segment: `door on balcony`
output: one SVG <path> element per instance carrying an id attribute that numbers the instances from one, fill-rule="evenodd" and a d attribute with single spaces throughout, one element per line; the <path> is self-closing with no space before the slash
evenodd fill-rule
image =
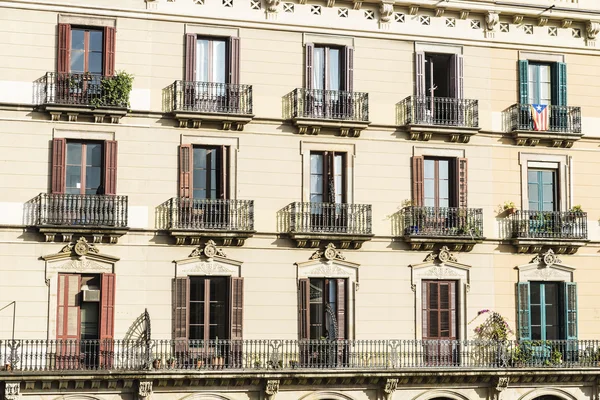
<path id="1" fill-rule="evenodd" d="M 433 158 L 424 158 L 424 172 L 423 176 L 424 186 L 424 203 L 425 207 L 419 215 L 424 219 L 417 224 L 421 233 L 426 233 L 434 235 L 444 235 L 449 234 L 451 229 L 457 227 L 456 220 L 457 216 L 455 211 L 448 209 L 456 206 L 455 159 Z"/>
<path id="2" fill-rule="evenodd" d="M 102 184 L 103 166 L 103 144 L 100 142 L 76 142 L 68 141 L 66 147 L 66 194 L 73 194 L 91 195 L 100 194 L 104 189 Z"/>
<path id="3" fill-rule="evenodd" d="M 104 57 L 104 31 L 100 29 L 79 28 L 71 27 L 70 67 L 69 71 L 71 75 L 68 81 L 69 87 L 69 96 L 71 100 L 77 104 L 89 104 L 90 101 L 101 96 L 101 81 L 103 73 Z"/>
<path id="4" fill-rule="evenodd" d="M 529 63 L 529 79 L 528 84 L 529 88 L 528 99 L 528 104 L 552 105 L 552 92 L 551 65 L 549 64 Z"/>
<path id="5" fill-rule="evenodd" d="M 311 231 L 316 232 L 325 232 L 346 233 L 348 226 L 348 219 L 349 215 L 346 203 L 346 184 L 345 180 L 346 172 L 346 154 L 337 152 L 311 152 L 310 201 Z"/>
<path id="6" fill-rule="evenodd" d="M 456 289 L 457 281 L 425 280 L 422 283 L 422 330 L 425 362 L 429 365 L 450 365 L 458 363 L 457 323 L 458 319 L 457 312 L 458 295 Z"/>
<path id="7" fill-rule="evenodd" d="M 562 232 L 562 221 L 558 214 L 553 212 L 558 211 L 558 200 L 557 171 L 553 169 L 530 169 L 528 171 L 528 186 L 529 218 L 524 222 L 528 223 L 528 234 L 533 237 L 553 237 Z M 565 224 L 565 229 L 569 228 Z"/>

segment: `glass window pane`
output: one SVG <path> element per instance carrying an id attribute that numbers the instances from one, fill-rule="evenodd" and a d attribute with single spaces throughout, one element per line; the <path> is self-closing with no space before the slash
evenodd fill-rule
<path id="1" fill-rule="evenodd" d="M 449 161 L 447 160 L 440 160 L 438 161 L 439 167 L 439 179 L 448 179 L 449 175 Z"/>
<path id="2" fill-rule="evenodd" d="M 103 162 L 103 157 L 102 144 L 98 143 L 88 143 L 86 146 L 86 165 L 91 166 L 96 166 L 101 167 Z"/>
<path id="3" fill-rule="evenodd" d="M 196 340 L 203 340 L 204 338 L 204 325 L 199 325 L 197 326 L 190 326 L 189 339 Z"/>
<path id="4" fill-rule="evenodd" d="M 205 189 L 194 189 L 193 192 L 193 198 L 196 199 L 207 199 L 207 193 Z"/>
<path id="5" fill-rule="evenodd" d="M 68 165 L 66 169 L 66 187 L 68 188 L 77 189 L 72 193 L 80 193 L 81 183 L 81 166 L 72 166 Z"/>
<path id="6" fill-rule="evenodd" d="M 194 147 L 193 168 L 196 169 L 205 169 L 206 167 L 206 161 L 208 157 L 208 150 L 205 148 L 200 148 Z"/>
<path id="7" fill-rule="evenodd" d="M 341 90 L 340 57 L 340 49 L 329 49 L 329 90 Z"/>
<path id="8" fill-rule="evenodd" d="M 91 51 L 98 52 L 102 52 L 103 50 L 103 32 L 101 31 L 90 31 L 89 34 L 89 50 Z"/>
<path id="9" fill-rule="evenodd" d="M 86 194 L 96 194 L 98 187 L 100 186 L 102 174 L 102 169 L 99 167 L 86 167 Z"/>
<path id="10" fill-rule="evenodd" d="M 208 40 L 199 39 L 197 40 L 196 65 L 196 81 L 207 82 L 209 81 L 208 73 L 209 69 Z"/>
<path id="11" fill-rule="evenodd" d="M 531 183 L 538 183 L 538 170 L 528 170 L 528 182 Z"/>
<path id="12" fill-rule="evenodd" d="M 313 83 L 314 89 L 324 89 L 325 74 L 324 67 L 325 69 L 324 62 L 324 48 L 314 48 L 313 67 Z"/>
<path id="13" fill-rule="evenodd" d="M 213 82 L 224 83 L 226 82 L 226 42 L 221 40 L 214 40 L 213 43 L 213 67 L 212 65 L 213 74 L 212 78 Z"/>
<path id="14" fill-rule="evenodd" d="M 70 142 L 72 143 L 67 143 L 67 154 L 66 163 L 70 165 L 81 165 L 82 146 L 81 143 L 74 143 Z"/>
<path id="15" fill-rule="evenodd" d="M 189 315 L 190 320 L 189 323 L 192 324 L 203 324 L 204 322 L 204 302 L 190 302 L 190 317 Z"/>
<path id="16" fill-rule="evenodd" d="M 311 193 L 310 198 L 310 202 L 315 203 L 322 203 L 323 201 L 323 195 L 321 194 L 315 194 Z M 312 213 L 316 213 L 317 210 L 313 210 L 316 211 Z"/>
<path id="17" fill-rule="evenodd" d="M 539 200 L 539 194 L 538 190 L 539 186 L 536 184 L 530 184 L 529 183 L 528 188 L 529 201 L 533 203 L 537 203 Z"/>
<path id="18" fill-rule="evenodd" d="M 206 179 L 206 175 L 203 170 L 197 170 L 193 175 L 193 185 L 195 190 L 200 189 L 206 189 L 206 183 L 207 185 Z"/>
<path id="19" fill-rule="evenodd" d="M 449 199 L 445 199 L 441 198 L 439 200 L 439 207 L 449 207 Z"/>
<path id="20" fill-rule="evenodd" d="M 435 175 L 435 160 L 430 160 L 426 159 L 425 161 L 424 159 L 424 178 L 427 179 L 434 179 Z"/>
<path id="21" fill-rule="evenodd" d="M 449 197 L 449 182 L 446 180 L 439 182 L 439 195 L 440 199 L 448 199 Z"/>
<path id="22" fill-rule="evenodd" d="M 424 182 L 424 192 L 425 198 L 428 198 L 435 199 L 435 181 L 431 179 L 426 179 Z"/>
<path id="23" fill-rule="evenodd" d="M 83 50 L 84 48 L 84 34 L 85 36 L 84 30 L 76 29 L 72 29 L 71 32 L 71 49 L 73 50 L 77 49 L 79 50 Z"/>
<path id="24" fill-rule="evenodd" d="M 74 73 L 83 73 L 84 71 L 84 54 L 83 50 L 79 51 L 78 49 L 77 51 L 73 51 L 71 52 L 70 67 L 70 71 Z"/>
<path id="25" fill-rule="evenodd" d="M 543 190 L 544 202 L 551 202 L 553 201 L 554 193 L 554 186 L 552 185 L 543 185 Z"/>
<path id="26" fill-rule="evenodd" d="M 539 81 L 542 82 L 550 82 L 551 76 L 550 70 L 550 65 L 538 65 L 539 77 Z"/>
<path id="27" fill-rule="evenodd" d="M 102 74 L 103 70 L 101 69 L 103 68 L 102 63 L 103 58 L 102 53 L 98 52 L 91 52 L 93 53 L 89 53 L 88 64 L 88 71 L 86 72 L 89 72 L 93 74 Z"/>
<path id="28" fill-rule="evenodd" d="M 311 153 L 311 174 L 322 174 L 323 172 L 323 159 L 324 155 L 322 154 L 317 154 Z"/>
<path id="29" fill-rule="evenodd" d="M 311 175 L 311 194 L 322 194 L 323 192 L 323 177 L 319 175 Z"/>
<path id="30" fill-rule="evenodd" d="M 435 199 L 431 198 L 425 198 L 424 206 L 425 205 L 427 207 L 435 207 Z"/>

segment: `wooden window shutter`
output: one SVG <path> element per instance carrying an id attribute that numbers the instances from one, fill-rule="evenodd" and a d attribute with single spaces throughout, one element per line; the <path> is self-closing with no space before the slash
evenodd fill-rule
<path id="1" fill-rule="evenodd" d="M 240 84 L 240 37 L 230 37 L 229 40 L 229 83 L 234 84 Z"/>
<path id="2" fill-rule="evenodd" d="M 65 166 L 66 162 L 66 138 L 54 138 L 52 142 L 52 156 L 51 175 L 52 173 L 51 182 L 51 190 L 52 194 L 64 194 L 66 189 L 66 170 Z"/>
<path id="3" fill-rule="evenodd" d="M 576 340 L 578 337 L 578 331 L 577 327 L 578 323 L 577 308 L 577 284 L 572 282 L 564 282 L 564 289 L 563 287 L 564 295 L 564 329 L 565 333 L 564 337 L 568 340 Z"/>
<path id="4" fill-rule="evenodd" d="M 115 72 L 115 65 L 116 43 L 116 29 L 113 27 L 104 27 L 104 61 L 103 72 L 105 76 L 113 76 Z"/>
<path id="5" fill-rule="evenodd" d="M 58 35 L 57 62 L 57 74 L 65 74 L 70 72 L 70 60 L 71 38 L 71 24 L 58 24 Z"/>
<path id="6" fill-rule="evenodd" d="M 429 311 L 428 313 L 429 307 L 429 282 L 425 281 L 422 281 L 422 338 L 425 339 L 429 336 Z"/>
<path id="7" fill-rule="evenodd" d="M 228 146 L 220 146 L 220 152 L 219 156 L 220 162 L 220 166 L 219 166 L 221 178 L 219 182 L 220 186 L 219 189 L 219 193 L 220 199 L 224 200 L 229 198 L 228 187 Z"/>
<path id="8" fill-rule="evenodd" d="M 337 331 L 337 339 L 341 340 L 346 339 L 346 309 L 347 287 L 345 279 L 337 279 Z"/>
<path id="9" fill-rule="evenodd" d="M 306 43 L 305 46 L 305 89 L 309 90 L 313 89 L 314 85 L 313 76 L 313 67 L 314 47 L 314 43 Z"/>
<path id="10" fill-rule="evenodd" d="M 418 97 L 422 97 L 426 96 L 425 71 L 425 53 L 421 51 L 415 53 L 415 95 Z"/>
<path id="11" fill-rule="evenodd" d="M 456 189 L 456 207 L 467 208 L 468 204 L 468 163 L 466 158 L 460 158 L 456 158 L 455 172 L 456 176 L 456 181 L 455 185 Z"/>
<path id="12" fill-rule="evenodd" d="M 524 104 L 528 104 L 529 100 L 529 77 L 529 65 L 528 60 L 518 60 L 519 76 L 519 103 Z"/>
<path id="13" fill-rule="evenodd" d="M 175 341 L 175 348 L 177 352 L 185 351 L 187 348 L 188 330 L 189 316 L 188 312 L 189 296 L 189 277 L 182 277 L 180 278 L 174 278 L 172 292 L 173 297 L 172 301 L 173 309 L 173 338 Z"/>
<path id="14" fill-rule="evenodd" d="M 450 97 L 460 99 L 464 97 L 463 71 L 464 69 L 463 56 L 459 54 L 456 54 L 451 57 L 450 70 Z"/>
<path id="15" fill-rule="evenodd" d="M 116 195 L 117 185 L 117 162 L 118 150 L 117 141 L 108 140 L 104 142 L 104 187 L 106 195 Z"/>
<path id="16" fill-rule="evenodd" d="M 197 35 L 190 33 L 185 35 L 185 81 L 196 81 L 196 57 Z"/>
<path id="17" fill-rule="evenodd" d="M 517 306 L 518 320 L 517 318 L 518 329 L 517 336 L 518 340 L 531 340 L 531 328 L 530 305 L 530 286 L 529 282 L 519 282 L 517 285 Z"/>
<path id="18" fill-rule="evenodd" d="M 423 206 L 424 202 L 424 156 L 412 156 L 412 202 L 414 206 Z"/>
<path id="19" fill-rule="evenodd" d="M 450 340 L 457 340 L 457 308 L 456 306 L 457 300 L 456 281 L 449 281 L 449 293 L 450 299 L 449 297 L 450 313 Z"/>
<path id="20" fill-rule="evenodd" d="M 567 84 L 566 63 L 558 62 L 552 66 L 552 101 L 554 105 L 563 106 L 567 106 Z"/>
<path id="21" fill-rule="evenodd" d="M 81 278 L 79 274 L 58 274 L 57 310 L 57 339 L 61 339 L 65 340 L 72 339 L 79 339 L 81 322 L 80 318 L 79 295 L 81 284 Z"/>
<path id="22" fill-rule="evenodd" d="M 99 314 L 100 324 L 100 332 L 99 336 L 100 342 L 100 365 L 105 368 L 111 368 L 113 363 L 114 339 L 114 314 L 116 285 L 116 275 L 111 273 L 102 274 L 101 287 L 100 316 Z"/>
<path id="23" fill-rule="evenodd" d="M 310 317 L 309 313 L 310 307 L 310 279 L 299 279 L 298 285 L 299 289 L 298 294 L 299 296 L 298 300 L 299 314 L 299 340 L 306 340 L 310 339 Z"/>
<path id="24" fill-rule="evenodd" d="M 243 278 L 239 277 L 230 277 L 230 284 L 230 338 L 232 340 L 243 340 L 243 295 L 244 297 L 243 288 Z"/>
<path id="25" fill-rule="evenodd" d="M 180 146 L 179 157 L 179 197 L 184 198 L 192 198 L 192 185 L 193 163 L 193 148 L 191 144 L 184 144 Z"/>
<path id="26" fill-rule="evenodd" d="M 349 92 L 353 92 L 353 73 L 354 55 L 354 51 L 353 47 L 347 46 L 344 47 L 345 53 L 345 85 L 344 90 Z"/>

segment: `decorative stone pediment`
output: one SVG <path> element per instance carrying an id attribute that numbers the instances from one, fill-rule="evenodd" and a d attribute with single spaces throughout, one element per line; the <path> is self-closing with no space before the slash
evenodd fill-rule
<path id="1" fill-rule="evenodd" d="M 298 278 L 305 278 L 318 277 L 325 278 L 348 278 L 353 281 L 358 282 L 358 272 L 360 264 L 347 261 L 340 251 L 336 249 L 332 243 L 329 243 L 324 251 L 319 250 L 315 251 L 308 261 L 296 263 L 298 270 Z"/>
<path id="2" fill-rule="evenodd" d="M 208 240 L 205 244 L 194 249 L 187 258 L 173 261 L 176 265 L 176 276 L 199 275 L 234 276 L 241 276 L 240 270 L 242 262 L 228 258 L 224 251 L 218 248 L 213 240 Z"/>
<path id="3" fill-rule="evenodd" d="M 563 264 L 559 257 L 554 253 L 552 249 L 549 250 L 534 257 L 531 263 L 519 266 L 517 268 L 519 272 L 519 282 L 536 281 L 556 281 L 573 282 L 573 275 L 575 268 Z"/>
<path id="4" fill-rule="evenodd" d="M 314 252 L 310 259 L 313 260 L 318 260 L 322 258 L 329 260 L 345 260 L 345 258 L 340 250 L 337 250 L 333 243 L 329 243 L 326 247 L 324 251 L 318 250 Z"/>
<path id="5" fill-rule="evenodd" d="M 46 279 L 48 280 L 60 272 L 71 273 L 110 273 L 114 272 L 114 264 L 120 259 L 117 257 L 101 253 L 99 249 L 93 243 L 89 243 L 84 237 L 80 237 L 76 242 L 67 244 L 57 253 L 42 256 L 42 259 L 46 261 Z"/>

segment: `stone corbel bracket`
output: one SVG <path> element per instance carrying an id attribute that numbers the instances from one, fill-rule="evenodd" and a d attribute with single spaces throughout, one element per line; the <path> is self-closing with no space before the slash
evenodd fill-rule
<path id="1" fill-rule="evenodd" d="M 280 5 L 280 0 L 266 0 L 266 15 L 267 19 L 276 19 L 279 11 Z"/>
<path id="2" fill-rule="evenodd" d="M 383 389 L 383 396 L 384 400 L 391 400 L 394 392 L 396 391 L 398 385 L 399 379 L 397 378 L 390 378 L 385 381 L 385 385 Z"/>
<path id="3" fill-rule="evenodd" d="M 385 28 L 389 27 L 389 24 L 392 18 L 394 11 L 394 3 L 389 1 L 384 1 L 380 3 L 379 12 L 380 10 L 380 26 L 381 28 Z"/>
<path id="4" fill-rule="evenodd" d="M 17 400 L 20 396 L 20 382 L 6 382 L 5 385 L 4 396 L 5 400 Z"/>
<path id="5" fill-rule="evenodd" d="M 139 383 L 138 392 L 138 396 L 139 400 L 149 400 L 152 395 L 153 391 L 153 382 L 151 381 L 140 381 Z"/>
<path id="6" fill-rule="evenodd" d="M 268 400 L 274 400 L 275 397 L 279 390 L 280 382 L 279 380 L 267 380 L 265 387 L 265 399 Z"/>
<path id="7" fill-rule="evenodd" d="M 488 11 L 485 17 L 485 23 L 486 27 L 485 32 L 485 36 L 488 38 L 493 38 L 495 35 L 496 27 L 498 26 L 499 22 L 499 14 L 496 12 L 492 11 Z"/>
<path id="8" fill-rule="evenodd" d="M 598 21 L 593 21 L 591 20 L 586 22 L 586 44 L 591 47 L 595 47 L 595 43 L 598 35 L 600 32 L 600 22 Z"/>

